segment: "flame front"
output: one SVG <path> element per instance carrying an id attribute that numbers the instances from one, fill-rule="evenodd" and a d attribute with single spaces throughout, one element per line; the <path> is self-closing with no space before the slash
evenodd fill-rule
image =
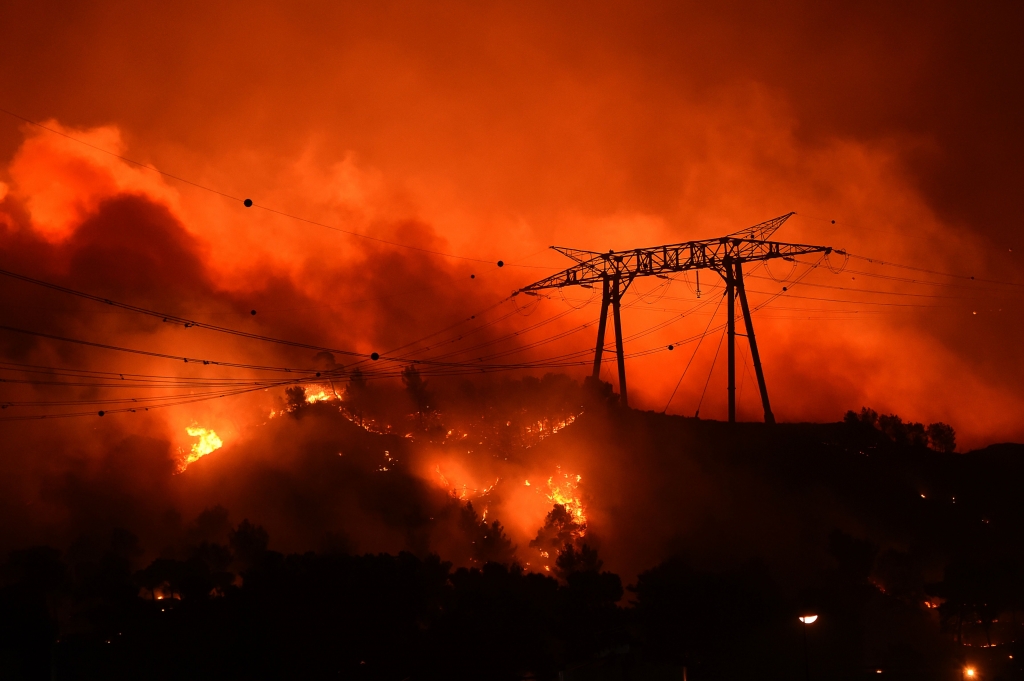
<path id="1" fill-rule="evenodd" d="M 500 482 L 500 478 L 496 478 L 493 483 L 485 487 L 475 487 L 471 488 L 465 482 L 459 487 L 457 483 L 453 484 L 449 480 L 441 471 L 440 464 L 435 466 L 435 470 L 443 487 L 448 490 L 448 494 L 453 498 L 464 501 L 484 497 L 491 493 Z M 484 512 L 486 516 L 486 508 Z"/>
<path id="2" fill-rule="evenodd" d="M 579 537 L 584 536 L 587 522 L 585 510 L 578 487 L 582 480 L 582 476 L 563 473 L 559 470 L 559 474 L 549 477 L 547 482 L 549 490 L 547 497 L 554 504 L 563 505 L 575 524 L 579 526 Z"/>
<path id="3" fill-rule="evenodd" d="M 220 437 L 213 430 L 194 425 L 186 428 L 187 434 L 192 437 L 198 437 L 199 441 L 193 444 L 189 453 L 182 458 L 179 467 L 179 472 L 184 471 L 188 465 L 196 461 L 206 455 L 222 447 L 223 443 Z"/>
<path id="4" fill-rule="evenodd" d="M 305 401 L 309 404 L 336 399 L 338 397 L 334 390 L 327 385 L 311 384 L 305 388 Z"/>

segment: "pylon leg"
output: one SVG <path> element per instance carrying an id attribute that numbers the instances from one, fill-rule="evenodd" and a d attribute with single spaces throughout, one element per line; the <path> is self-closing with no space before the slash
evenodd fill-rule
<path id="1" fill-rule="evenodd" d="M 728 419 L 731 424 L 736 422 L 736 392 L 735 359 L 735 282 L 732 259 L 727 257 L 725 260 L 727 293 L 727 322 L 728 344 Z"/>
<path id="2" fill-rule="evenodd" d="M 768 393 L 755 337 L 753 325 L 745 290 L 740 262 L 735 262 L 736 284 L 738 291 L 753 363 L 763 406 L 765 422 L 771 424 L 776 422 L 771 408 Z"/>
<path id="3" fill-rule="evenodd" d="M 613 283 L 614 289 L 612 293 L 612 303 L 617 359 L 620 398 L 623 406 L 628 406 L 626 375 L 624 360 L 624 352 L 621 325 L 620 306 L 621 296 L 623 291 L 620 287 L 620 282 L 617 277 Z"/>
<path id="4" fill-rule="evenodd" d="M 592 375 L 594 379 L 599 379 L 603 352 L 605 343 L 605 336 L 608 308 L 610 300 L 609 281 L 605 277 L 602 287 L 603 291 L 600 317 L 599 322 L 595 354 Z"/>

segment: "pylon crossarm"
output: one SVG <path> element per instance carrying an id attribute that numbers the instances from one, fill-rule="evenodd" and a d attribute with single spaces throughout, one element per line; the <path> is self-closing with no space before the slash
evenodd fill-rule
<path id="1" fill-rule="evenodd" d="M 762 241 L 766 240 L 786 222 L 796 212 L 792 212 L 727 235 L 733 237 L 744 238 Z"/>
<path id="2" fill-rule="evenodd" d="M 831 253 L 832 247 L 759 240 L 735 237 L 680 243 L 613 253 L 600 253 L 565 270 L 522 288 L 516 293 L 568 286 L 590 286 L 601 283 L 604 278 L 650 276 L 702 269 L 709 269 L 724 272 L 724 259 L 729 256 L 733 262 L 763 261 L 779 258 L 787 258 L 814 253 Z M 578 257 L 586 251 L 574 251 L 574 256 Z M 556 249 L 562 253 L 571 249 Z"/>
<path id="3" fill-rule="evenodd" d="M 599 252 L 555 246 L 551 246 L 550 248 L 579 263 L 584 263 L 592 259 L 601 255 Z"/>

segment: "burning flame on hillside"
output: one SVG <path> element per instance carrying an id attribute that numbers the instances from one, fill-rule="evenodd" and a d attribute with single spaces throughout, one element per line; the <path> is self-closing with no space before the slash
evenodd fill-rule
<path id="1" fill-rule="evenodd" d="M 538 550 L 540 557 L 546 561 L 559 554 L 566 545 L 574 545 L 578 548 L 578 542 L 587 534 L 587 515 L 579 486 L 583 476 L 563 473 L 559 466 L 556 474 L 548 478 L 546 493 L 525 480 L 525 485 L 533 487 L 536 492 L 543 495 L 551 506 L 542 526 L 534 539 L 529 542 L 529 546 Z M 550 565 L 543 564 L 544 571 L 550 571 Z"/>
<path id="2" fill-rule="evenodd" d="M 329 386 L 324 385 L 310 384 L 305 389 L 305 401 L 309 404 L 336 399 L 340 399 L 336 392 Z"/>
<path id="3" fill-rule="evenodd" d="M 539 440 L 542 440 L 557 433 L 574 422 L 582 412 L 578 415 L 571 415 L 559 421 L 543 420 L 539 420 L 535 423 L 525 427 L 526 432 L 532 434 L 537 435 Z"/>
<path id="4" fill-rule="evenodd" d="M 198 437 L 199 441 L 192 444 L 190 453 L 185 454 L 181 448 L 178 450 L 184 454 L 179 463 L 178 472 L 182 472 L 192 463 L 223 446 L 221 438 L 211 429 L 203 428 L 194 424 L 186 428 L 187 434 L 192 437 Z"/>
<path id="5" fill-rule="evenodd" d="M 500 481 L 500 478 L 496 478 L 493 483 L 488 486 L 470 488 L 467 483 L 463 483 L 460 487 L 457 483 L 453 484 L 449 480 L 441 471 L 439 463 L 435 469 L 442 486 L 447 489 L 450 496 L 456 499 L 463 500 L 469 500 L 479 498 L 487 495 L 492 492 Z"/>
<path id="6" fill-rule="evenodd" d="M 572 518 L 573 522 L 579 527 L 578 536 L 583 537 L 586 531 L 587 518 L 584 505 L 579 490 L 579 485 L 583 479 L 581 475 L 571 475 L 567 473 L 562 473 L 559 466 L 558 474 L 548 478 L 547 482 L 549 490 L 547 497 L 553 504 L 562 505 Z"/>

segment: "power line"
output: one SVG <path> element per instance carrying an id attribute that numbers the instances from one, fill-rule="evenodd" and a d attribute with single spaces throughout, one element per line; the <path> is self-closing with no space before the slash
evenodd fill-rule
<path id="1" fill-rule="evenodd" d="M 275 372 L 299 372 L 314 373 L 315 370 L 238 363 L 169 354 L 130 348 L 72 338 L 14 327 L 4 325 L 0 325 L 1 330 L 86 346 L 140 355 L 204 365 L 212 365 Z"/>
<path id="2" fill-rule="evenodd" d="M 695 418 L 699 417 L 699 412 L 713 373 L 714 368 L 717 362 L 717 358 L 720 353 L 721 347 L 726 334 L 724 329 L 716 350 L 706 383 L 697 407 L 695 414 Z"/>
<path id="3" fill-rule="evenodd" d="M 976 300 L 962 296 L 950 296 L 933 294 L 915 293 L 896 291 L 887 291 L 849 287 L 836 286 L 825 284 L 807 282 L 802 285 L 811 287 L 854 292 L 859 293 L 878 295 L 888 295 L 908 297 L 938 298 L 956 300 Z M 746 278 L 759 279 L 767 281 L 772 279 L 768 277 L 753 275 L 745 275 Z M 785 280 L 780 281 L 774 280 L 778 283 L 786 283 Z"/>
<path id="4" fill-rule="evenodd" d="M 241 394 L 271 387 L 282 387 L 287 385 L 321 383 L 325 380 L 350 380 L 333 372 L 324 372 L 325 378 L 311 376 L 313 369 L 300 370 L 287 367 L 275 367 L 207 360 L 193 359 L 191 363 L 200 364 L 211 364 L 228 367 L 291 372 L 305 372 L 307 376 L 283 380 L 261 381 L 247 385 L 232 383 L 227 390 L 205 393 L 175 402 L 176 395 L 153 398 L 131 398 L 134 404 L 141 400 L 155 403 L 147 406 L 108 410 L 103 413 L 122 413 L 180 404 L 185 404 Z M 440 376 L 503 370 L 579 366 L 588 362 L 568 360 L 579 352 L 535 361 L 497 365 L 464 364 L 429 362 L 423 373 Z M 115 346 L 9 327 L 0 327 L 6 330 L 107 349 L 123 351 L 168 359 L 188 361 L 192 358 Z M 0 419 L 5 421 L 41 418 L 59 418 L 75 416 L 92 416 L 95 412 L 71 412 L 58 414 L 18 416 Z M 125 375 L 114 372 L 101 372 L 92 370 L 64 369 L 75 375 L 88 374 L 111 376 L 116 374 L 123 380 Z M 398 369 L 390 371 L 371 372 L 366 378 L 382 378 L 398 376 Z M 65 404 L 117 404 L 119 400 L 87 401 L 64 401 Z M 662 346 L 628 354 L 631 358 L 665 350 Z M 754 308 L 759 310 L 783 293 L 779 293 Z M 631 335 L 629 341 L 647 335 L 650 329 Z M 39 368 L 39 365 L 19 365 L 15 363 L 2 363 L 8 366 Z M 803 279 L 813 268 L 809 268 L 798 280 Z M 41 402 L 36 401 L 32 406 L 45 406 Z M 131 375 L 133 376 L 157 378 L 151 375 Z M 207 379 L 211 380 L 243 380 L 239 379 Z M 681 342 L 692 342 L 696 337 Z M 45 405 L 56 406 L 56 401 Z M 203 379 L 181 379 L 186 381 Z M 166 385 L 153 387 L 174 387 Z M 85 387 L 101 387 L 95 385 Z"/>
<path id="5" fill-rule="evenodd" d="M 53 419 L 89 416 L 101 416 L 117 413 L 134 413 L 140 410 L 145 411 L 207 401 L 224 397 L 262 390 L 262 386 L 230 393 L 226 393 L 210 397 L 199 397 L 166 404 L 159 404 L 141 408 L 129 407 L 119 408 L 97 412 L 93 411 L 50 414 L 42 414 L 11 416 L 0 417 L 0 422 Z"/>
<path id="6" fill-rule="evenodd" d="M 706 329 L 701 335 L 697 345 L 689 360 L 684 368 L 684 370 L 670 396 L 665 408 L 662 413 L 666 413 L 677 391 L 700 347 L 704 338 L 707 335 L 711 325 L 721 306 L 724 296 L 720 296 L 718 303 L 708 322 Z"/>
<path id="7" fill-rule="evenodd" d="M 974 276 L 944 272 L 886 261 L 875 258 L 870 258 L 852 254 L 848 254 L 850 258 L 854 258 L 866 262 L 926 273 L 953 278 L 990 283 L 1001 285 L 1019 287 L 1024 287 L 1024 283 L 1012 282 L 981 278 L 977 278 Z"/>
<path id="8" fill-rule="evenodd" d="M 373 360 L 398 361 L 405 358 L 392 358 L 374 353 L 368 356 L 364 353 L 276 338 L 193 320 L 175 315 L 117 301 L 5 270 L 0 269 L 0 274 L 21 281 L 96 302 L 160 319 L 167 323 L 179 324 L 187 328 L 194 327 L 227 334 L 248 339 L 305 349 Z M 0 326 L 0 329 L 40 336 L 70 342 L 79 342 L 83 344 L 174 359 L 247 368 L 291 371 L 291 368 L 267 367 L 168 355 L 161 353 L 152 353 L 59 337 L 12 327 Z M 442 364 L 435 360 L 413 360 L 417 363 Z"/>
<path id="9" fill-rule="evenodd" d="M 926 305 L 911 303 L 903 303 L 872 301 L 847 300 L 808 296 L 803 296 L 794 294 L 789 297 L 799 299 L 848 304 L 894 307 L 933 308 L 943 308 L 950 309 L 955 306 L 941 305 Z M 750 293 L 765 294 L 770 295 L 770 292 L 748 289 Z"/>
<path id="10" fill-rule="evenodd" d="M 257 334 L 192 320 L 175 315 L 120 302 L 5 270 L 0 269 L 0 275 L 74 296 L 148 316 L 161 319 L 165 322 L 183 325 L 186 328 L 194 327 L 256 340 L 312 350 L 330 352 L 349 356 L 366 357 L 363 353 L 320 346 L 264 336 Z"/>

